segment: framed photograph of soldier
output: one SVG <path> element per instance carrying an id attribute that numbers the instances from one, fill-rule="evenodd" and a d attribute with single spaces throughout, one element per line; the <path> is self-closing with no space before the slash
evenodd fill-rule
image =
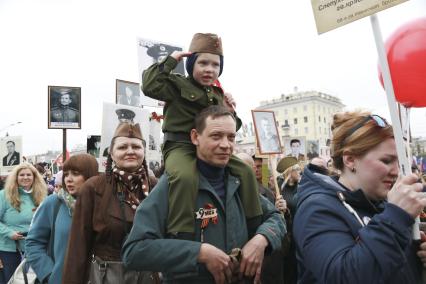
<path id="1" fill-rule="evenodd" d="M 102 122 L 101 139 L 99 155 L 100 155 L 99 169 L 100 173 L 105 171 L 106 160 L 109 152 L 109 148 L 114 132 L 116 128 L 120 122 L 124 122 L 139 123 L 142 133 L 144 140 L 145 140 L 144 145 L 146 145 L 146 142 L 149 136 L 149 122 L 150 112 L 146 109 L 138 107 L 129 106 L 110 103 L 103 103 L 103 109 Z M 145 154 L 147 151 L 145 146 L 145 148 Z"/>
<path id="2" fill-rule="evenodd" d="M 139 107 L 141 106 L 140 99 L 140 88 L 139 83 L 116 79 L 116 103 L 118 104 Z"/>
<path id="3" fill-rule="evenodd" d="M 1 170 L 0 169 L 1 175 L 8 175 L 12 171 L 15 166 L 19 165 L 23 161 L 22 150 L 22 137 L 18 136 L 7 136 L 1 138 L 0 143 L 0 152 L 1 164 L 0 162 Z"/>
<path id="4" fill-rule="evenodd" d="M 100 149 L 101 143 L 101 136 L 99 135 L 88 135 L 87 138 L 87 153 L 95 157 L 95 158 L 99 158 Z"/>
<path id="5" fill-rule="evenodd" d="M 138 58 L 139 78 L 142 78 L 143 74 L 143 71 L 155 63 L 159 63 L 163 60 L 174 51 L 181 51 L 184 49 L 177 45 L 165 42 L 166 41 L 156 41 L 148 39 L 142 38 L 138 38 L 137 41 Z M 144 96 L 142 92 L 141 100 L 141 104 L 144 106 L 160 107 L 164 106 L 164 102 L 158 101 L 145 96 Z M 184 63 L 182 60 L 176 67 L 172 72 L 179 73 L 185 75 Z"/>
<path id="6" fill-rule="evenodd" d="M 252 110 L 252 114 L 256 136 L 257 142 L 259 149 L 259 154 L 282 154 L 282 149 L 276 121 L 275 116 L 273 111 L 259 110 Z"/>
<path id="7" fill-rule="evenodd" d="M 296 137 L 283 137 L 284 148 L 285 152 L 285 156 L 287 157 L 291 156 L 296 158 L 299 162 L 302 161 L 306 161 L 306 138 L 303 136 L 298 136 Z"/>
<path id="8" fill-rule="evenodd" d="M 314 158 L 319 156 L 319 144 L 317 140 L 308 140 L 306 144 L 307 145 L 307 149 L 306 156 L 309 161 L 313 159 Z"/>
<path id="9" fill-rule="evenodd" d="M 81 129 L 81 87 L 54 86 L 48 86 L 48 129 Z"/>

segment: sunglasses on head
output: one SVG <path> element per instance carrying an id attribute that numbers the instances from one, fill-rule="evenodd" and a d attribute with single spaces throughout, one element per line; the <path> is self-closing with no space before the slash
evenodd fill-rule
<path id="1" fill-rule="evenodd" d="M 346 139 L 363 126 L 370 121 L 374 121 L 376 124 L 378 126 L 382 128 L 389 126 L 388 122 L 383 118 L 378 115 L 368 115 L 359 123 L 349 130 L 346 136 Z"/>

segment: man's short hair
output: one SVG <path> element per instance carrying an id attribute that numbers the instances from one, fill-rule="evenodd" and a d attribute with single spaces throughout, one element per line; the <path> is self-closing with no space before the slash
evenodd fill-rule
<path id="1" fill-rule="evenodd" d="M 10 143 L 12 143 L 15 147 L 15 142 L 11 140 L 10 140 L 6 142 L 6 145 Z"/>
<path id="2" fill-rule="evenodd" d="M 228 116 L 232 117 L 235 122 L 235 118 L 233 114 L 226 108 L 222 106 L 217 105 L 213 105 L 204 109 L 198 114 L 196 115 L 195 120 L 195 128 L 198 133 L 202 133 L 204 130 L 206 126 L 206 121 L 208 117 L 215 119 L 219 117 Z"/>
<path id="3" fill-rule="evenodd" d="M 293 143 L 297 143 L 301 144 L 300 140 L 298 139 L 292 139 L 290 142 L 290 147 Z"/>

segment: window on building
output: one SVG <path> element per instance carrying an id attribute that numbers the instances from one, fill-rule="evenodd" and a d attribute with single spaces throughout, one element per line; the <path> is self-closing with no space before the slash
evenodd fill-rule
<path id="1" fill-rule="evenodd" d="M 300 134 L 298 132 L 298 128 L 295 128 L 294 130 L 294 134 L 296 135 Z"/>
<path id="2" fill-rule="evenodd" d="M 288 114 L 288 110 L 286 109 L 284 109 L 284 114 L 287 115 Z"/>
<path id="3" fill-rule="evenodd" d="M 294 124 L 297 124 L 298 122 L 297 118 L 294 118 Z"/>
<path id="4" fill-rule="evenodd" d="M 325 124 L 326 122 L 326 118 L 324 116 L 323 120 Z"/>
<path id="5" fill-rule="evenodd" d="M 284 125 L 288 125 L 286 126 L 290 125 L 288 124 L 288 120 L 286 118 L 284 121 Z"/>
<path id="6" fill-rule="evenodd" d="M 293 113 L 297 113 L 297 107 L 294 107 L 293 109 Z"/>
<path id="7" fill-rule="evenodd" d="M 306 116 L 304 116 L 304 123 L 307 123 L 308 121 L 308 117 Z"/>
<path id="8" fill-rule="evenodd" d="M 303 110 L 306 111 L 307 111 L 307 105 L 303 105 Z"/>
<path id="9" fill-rule="evenodd" d="M 319 127 L 319 134 L 321 134 L 321 127 Z"/>
<path id="10" fill-rule="evenodd" d="M 319 122 L 321 122 L 321 118 L 322 117 L 318 116 L 319 120 Z"/>
<path id="11" fill-rule="evenodd" d="M 305 134 L 308 134 L 308 127 L 305 127 L 304 130 Z"/>

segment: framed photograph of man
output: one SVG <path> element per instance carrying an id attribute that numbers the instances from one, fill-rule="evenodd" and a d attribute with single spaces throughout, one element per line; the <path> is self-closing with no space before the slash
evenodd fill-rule
<path id="1" fill-rule="evenodd" d="M 142 78 L 143 74 L 143 71 L 155 63 L 159 63 L 163 60 L 174 51 L 181 51 L 184 49 L 176 44 L 167 43 L 164 41 L 158 41 L 142 38 L 138 38 L 137 41 L 138 58 L 139 78 Z M 163 102 L 152 99 L 143 95 L 142 92 L 141 100 L 141 104 L 144 106 L 160 107 L 165 106 Z M 173 72 L 185 75 L 184 64 L 182 60 L 176 67 Z"/>
<path id="2" fill-rule="evenodd" d="M 1 175 L 7 175 L 13 168 L 21 163 L 23 159 L 22 152 L 22 138 L 19 136 L 7 136 L 1 138 L 0 143 L 0 152 L 1 164 L 0 162 L 1 170 Z"/>
<path id="3" fill-rule="evenodd" d="M 87 138 L 87 153 L 95 157 L 95 158 L 99 158 L 100 149 L 101 143 L 101 136 L 99 135 L 88 135 Z"/>
<path id="4" fill-rule="evenodd" d="M 149 138 L 149 133 L 150 129 L 149 124 L 149 114 L 150 116 L 149 110 L 138 107 L 108 103 L 104 103 L 103 107 L 102 126 L 101 135 L 100 156 L 99 171 L 104 173 L 110 144 L 112 139 L 116 128 L 119 124 L 121 122 L 139 123 L 142 133 L 144 140 L 145 152 L 146 154 L 147 142 Z"/>
<path id="5" fill-rule="evenodd" d="M 319 156 L 319 144 L 317 140 L 308 140 L 307 143 L 307 158 L 309 161 L 313 159 L 314 158 Z"/>
<path id="6" fill-rule="evenodd" d="M 306 142 L 306 138 L 303 136 L 300 136 L 296 137 L 283 137 L 283 140 L 285 152 L 285 156 L 291 156 L 297 158 L 298 161 L 306 161 L 306 146 L 305 148 Z"/>
<path id="7" fill-rule="evenodd" d="M 81 129 L 81 87 L 54 86 L 48 86 L 48 129 Z"/>
<path id="8" fill-rule="evenodd" d="M 282 153 L 282 149 L 276 121 L 275 116 L 273 111 L 259 110 L 252 110 L 252 114 L 256 136 L 260 154 L 278 154 Z"/>
<path id="9" fill-rule="evenodd" d="M 116 79 L 116 103 L 118 104 L 139 107 L 141 106 L 140 99 L 140 88 L 139 83 Z"/>

